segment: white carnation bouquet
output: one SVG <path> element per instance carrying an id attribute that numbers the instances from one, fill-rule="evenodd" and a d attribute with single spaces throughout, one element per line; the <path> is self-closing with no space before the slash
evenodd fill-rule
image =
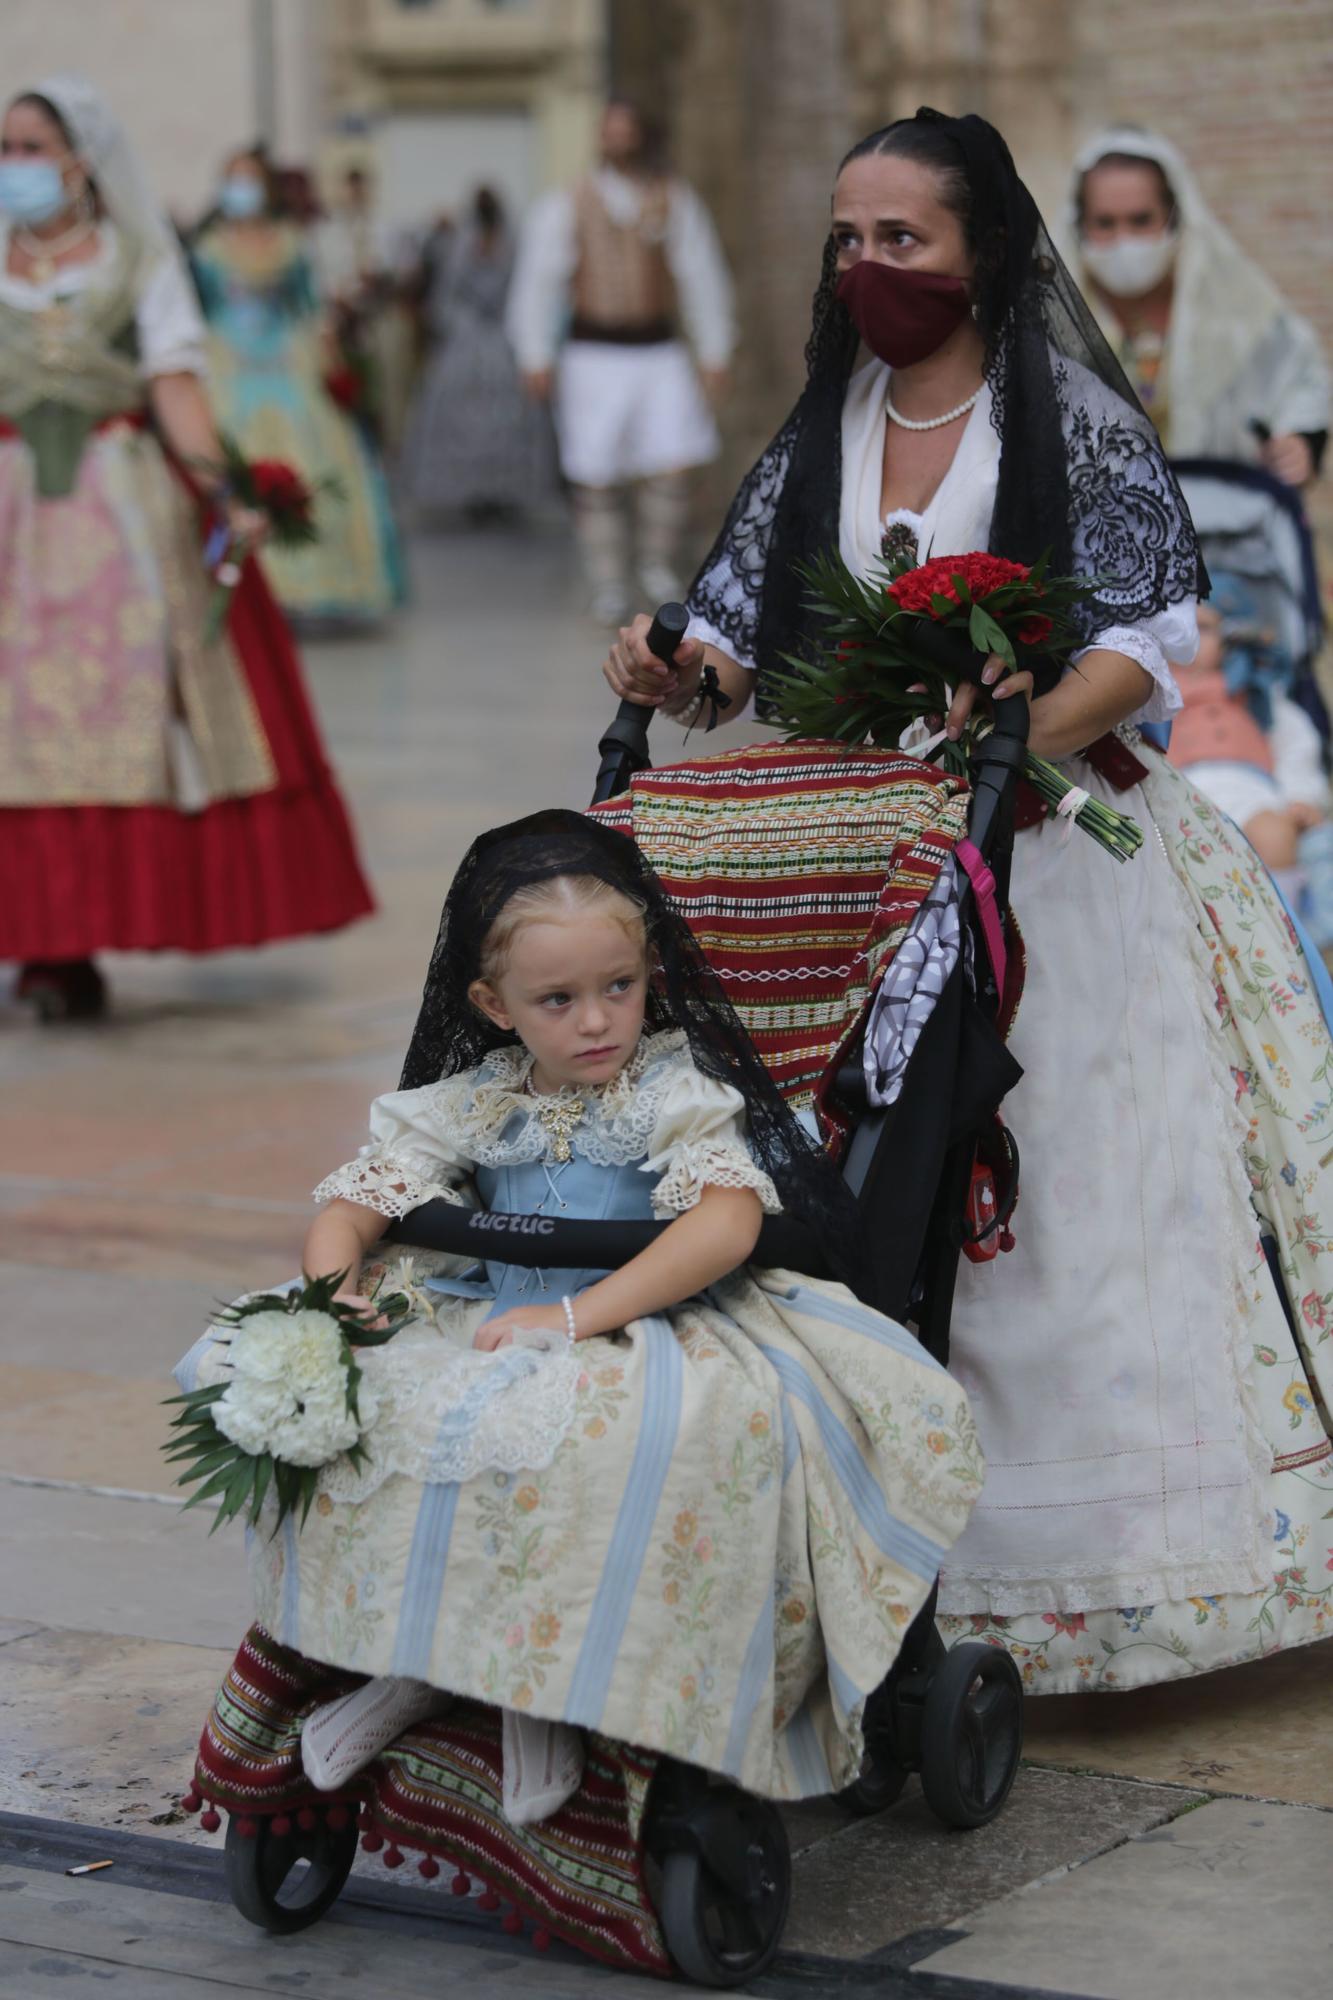
<path id="1" fill-rule="evenodd" d="M 168 1400 L 168 1407 L 179 1406 L 165 1450 L 169 1460 L 184 1463 L 176 1484 L 196 1486 L 185 1507 L 217 1497 L 215 1527 L 244 1511 L 252 1527 L 270 1496 L 277 1501 L 277 1524 L 299 1509 L 303 1523 L 313 1502 L 320 1469 L 341 1456 L 359 1468 L 369 1458 L 363 1439 L 378 1413 L 374 1393 L 365 1383 L 353 1347 L 382 1345 L 411 1317 L 410 1301 L 402 1292 L 375 1301 L 379 1311 L 374 1322 L 334 1297 L 346 1273 L 306 1280 L 289 1293 L 256 1294 L 224 1310 L 218 1321 L 231 1328 L 228 1379 Z"/>

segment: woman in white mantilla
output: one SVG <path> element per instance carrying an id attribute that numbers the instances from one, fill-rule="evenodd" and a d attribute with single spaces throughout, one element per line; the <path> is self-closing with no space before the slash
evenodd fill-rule
<path id="1" fill-rule="evenodd" d="M 646 651 L 646 618 L 623 631 L 604 669 L 617 694 L 691 710 L 706 662 L 739 712 L 813 631 L 794 564 L 832 545 L 863 575 L 883 552 L 938 556 L 981 549 L 1096 580 L 1072 669 L 1032 704 L 1032 747 L 1142 824 L 1146 845 L 1127 866 L 1041 822 L 1017 834 L 1011 896 L 1027 947 L 1027 986 L 1010 1042 L 1026 1073 L 1007 1103 L 1025 1163 L 1015 1254 L 960 1274 L 950 1367 L 970 1393 L 989 1469 L 983 1495 L 942 1573 L 941 1608 L 947 1637 L 981 1635 L 1012 1650 L 1034 1692 L 1123 1688 L 1218 1667 L 1333 1632 L 1333 1180 L 1333 1052 L 1303 958 L 1265 872 L 1241 837 L 1139 737 L 1137 721 L 1169 718 L 1180 704 L 1170 662 L 1192 657 L 1201 573 L 1192 527 L 1155 435 L 1048 236 L 999 135 L 981 120 L 922 112 L 862 141 L 839 170 L 803 397 L 747 479 L 689 597 L 695 623 L 668 670 Z M 1271 1236 L 1280 1284 L 1269 1277 L 1260 1230 Z M 975 697 L 964 688 L 949 721 L 955 731 Z"/>
<path id="2" fill-rule="evenodd" d="M 1330 374 L 1318 336 L 1212 212 L 1180 151 L 1159 134 L 1132 127 L 1110 127 L 1085 143 L 1074 162 L 1067 228 L 1093 311 L 1171 457 L 1255 461 L 1292 486 L 1306 486 L 1319 470 L 1330 422 Z"/>

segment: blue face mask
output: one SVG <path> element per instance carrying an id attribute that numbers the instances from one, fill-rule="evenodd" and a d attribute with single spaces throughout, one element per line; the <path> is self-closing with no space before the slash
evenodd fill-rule
<path id="1" fill-rule="evenodd" d="M 44 158 L 0 158 L 0 210 L 19 223 L 38 224 L 51 220 L 69 205 L 70 198 L 65 186 L 60 168 L 55 162 Z"/>
<path id="2" fill-rule="evenodd" d="M 248 219 L 259 215 L 266 205 L 264 188 L 258 180 L 246 175 L 232 175 L 223 180 L 219 189 L 218 201 L 222 214 L 230 219 Z"/>

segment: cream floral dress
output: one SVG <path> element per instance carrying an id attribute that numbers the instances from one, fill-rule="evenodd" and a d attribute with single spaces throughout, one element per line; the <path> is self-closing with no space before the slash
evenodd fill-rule
<path id="1" fill-rule="evenodd" d="M 598 1271 L 523 1271 L 506 1264 L 499 1230 L 492 1261 L 466 1274 L 455 1259 L 399 1253 L 383 1261 L 391 1285 L 407 1277 L 420 1308 L 416 1322 L 362 1359 L 376 1409 L 368 1477 L 334 1463 L 305 1525 L 252 1536 L 250 1561 L 256 1616 L 275 1638 L 317 1660 L 367 1674 L 409 1674 L 464 1695 L 678 1755 L 772 1797 L 816 1796 L 847 1783 L 860 1767 L 862 1705 L 889 1668 L 979 1490 L 983 1468 L 965 1394 L 902 1327 L 858 1303 L 843 1286 L 742 1267 L 701 1296 L 603 1338 L 481 1355 L 470 1347 L 478 1323 L 502 1308 L 549 1299 L 559 1329 L 559 1298 L 597 1280 Z M 525 1089 L 532 1062 L 519 1050 L 501 1051 L 471 1073 L 375 1102 L 369 1146 L 318 1189 L 395 1216 L 439 1195 L 531 1217 L 646 1219 L 685 1212 L 709 1185 L 752 1187 L 770 1211 L 778 1198 L 746 1145 L 744 1103 L 736 1091 L 699 1073 L 680 1032 L 647 1036 L 622 1076 L 601 1090 L 537 1098 Z M 183 1387 L 225 1379 L 226 1350 L 207 1333 L 177 1371 Z"/>
<path id="2" fill-rule="evenodd" d="M 1047 831 L 1019 836 L 1013 885 L 1032 975 L 1012 1040 L 1030 1070 L 1010 1101 L 1017 1131 L 1040 1136 L 1023 1150 L 1027 1181 L 1015 1228 L 1028 1238 L 1026 1267 L 963 1281 L 953 1362 L 973 1394 L 993 1473 L 985 1497 L 1039 1500 L 1061 1478 L 1071 1501 L 1100 1494 L 1090 1453 L 1120 1447 L 1119 1467 L 1135 1467 L 1126 1415 L 1142 1388 L 1187 1382 L 1211 1419 L 1182 1430 L 1197 1466 L 1210 1448 L 1217 1483 L 1190 1519 L 1175 1517 L 1176 1549 L 1189 1557 L 1189 1532 L 1206 1519 L 1212 1538 L 1193 1577 L 1184 1562 L 1164 1589 L 1161 1568 L 1136 1592 L 1122 1542 L 1127 1587 L 1111 1601 L 1067 1571 L 1034 1588 L 968 1557 L 972 1529 L 950 1559 L 963 1573 L 946 1580 L 947 1639 L 985 1638 L 1009 1647 L 1034 1693 L 1124 1689 L 1207 1671 L 1333 1635 L 1333 1177 L 1333 1047 L 1298 944 L 1262 865 L 1232 823 L 1153 751 L 1147 781 L 1112 801 L 1141 820 L 1149 844 L 1111 885 L 1118 900 L 1140 899 L 1121 914 L 1094 879 L 1086 889 L 1069 872 L 1107 867 L 1105 857 Z M 1041 1375 L 1015 1370 L 1006 1288 L 1040 1273 L 1048 1287 L 1061 1254 L 1080 1261 L 1084 1306 L 1074 1323 L 1048 1327 Z M 1050 1052 L 1085 1033 L 1080 1000 L 1096 994 L 1107 1061 L 1120 1060 L 1107 1018 L 1144 1019 L 1119 1091 L 1069 1096 L 1070 1061 Z M 1179 1033 L 1159 1074 L 1145 1059 L 1161 994 L 1172 994 Z M 1121 1158 L 1114 1215 L 1082 1207 L 1084 1185 Z M 1293 1337 L 1259 1244 L 1261 1226 L 1272 1236 L 1296 1331 Z M 1159 1247 L 1141 1304 L 1133 1252 L 1142 1226 Z M 1178 1259 L 1183 1308 L 1157 1322 L 1153 1357 L 1145 1333 L 1176 1280 L 1166 1257 Z M 1051 1475 L 1006 1468 L 1010 1411 L 1028 1468 L 1050 1457 Z M 1114 936 L 1089 936 L 1089 911 L 1122 915 Z M 1019 1552 L 1019 1538 L 997 1513 L 993 1545 Z M 1089 1460 L 1076 1464 L 1086 1407 Z M 1139 1120 L 1135 1092 L 1158 1100 Z M 1144 1185 L 1151 1194 L 1146 1226 L 1138 1217 Z M 1008 1368 L 1009 1402 L 1002 1406 L 999 1369 Z M 1068 942 L 1081 906 L 1082 942 Z M 1174 1230 L 1157 1228 L 1168 1201 Z M 1105 790 L 1091 771 L 1078 782 Z M 1191 1120 L 1203 1137 L 1190 1151 Z"/>

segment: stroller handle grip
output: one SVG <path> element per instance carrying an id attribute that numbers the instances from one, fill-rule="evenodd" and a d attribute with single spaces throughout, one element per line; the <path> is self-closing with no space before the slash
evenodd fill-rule
<path id="1" fill-rule="evenodd" d="M 1017 693 L 994 705 L 993 734 L 983 739 L 974 754 L 976 773 L 969 827 L 969 837 L 984 856 L 988 856 L 995 837 L 1002 802 L 1010 794 L 1022 770 L 1031 719 L 1030 704 L 1025 694 Z"/>
<path id="2" fill-rule="evenodd" d="M 600 763 L 592 800 L 595 805 L 625 790 L 635 773 L 649 767 L 647 733 L 653 710 L 638 702 L 622 698 L 613 722 L 599 743 Z M 662 662 L 669 665 L 686 634 L 690 615 L 683 604 L 670 600 L 658 607 L 647 636 L 648 649 Z"/>

